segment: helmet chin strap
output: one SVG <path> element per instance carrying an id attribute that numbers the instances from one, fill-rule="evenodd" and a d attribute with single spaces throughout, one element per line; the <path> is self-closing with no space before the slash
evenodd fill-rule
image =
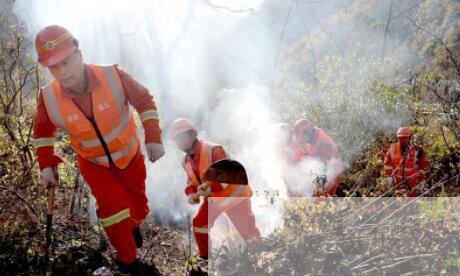
<path id="1" fill-rule="evenodd" d="M 192 154 L 193 153 L 198 139 L 197 139 L 195 136 L 192 144 L 190 148 L 186 150 L 187 155 L 188 154 Z"/>
<path id="2" fill-rule="evenodd" d="M 307 143 L 311 143 L 313 140 L 316 134 L 316 129 L 314 128 L 310 129 L 312 130 L 306 131 L 305 131 L 304 135 L 304 139 Z"/>
<path id="3" fill-rule="evenodd" d="M 410 139 L 409 143 L 408 143 L 404 145 L 401 144 L 402 148 L 402 152 L 405 154 L 407 153 L 414 144 L 412 139 Z"/>
<path id="4" fill-rule="evenodd" d="M 70 90 L 75 93 L 80 95 L 84 94 L 84 92 L 88 89 L 89 83 L 89 79 L 87 71 L 85 65 L 83 75 L 83 82 L 81 90 L 78 90 L 73 88 L 67 87 Z"/>

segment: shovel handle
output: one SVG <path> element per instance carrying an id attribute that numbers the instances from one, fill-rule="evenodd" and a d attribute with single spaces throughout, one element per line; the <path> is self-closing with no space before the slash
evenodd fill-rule
<path id="1" fill-rule="evenodd" d="M 52 212 L 54 208 L 54 204 L 55 192 L 56 186 L 52 186 L 48 187 L 48 202 L 46 220 L 46 226 L 45 247 L 45 257 L 44 274 L 46 275 L 48 271 L 50 260 L 50 254 L 49 249 L 51 244 L 52 228 Z"/>
<path id="2" fill-rule="evenodd" d="M 51 214 L 54 208 L 55 191 L 56 187 L 54 186 L 52 186 L 48 188 L 48 206 L 47 208 L 48 214 Z"/>

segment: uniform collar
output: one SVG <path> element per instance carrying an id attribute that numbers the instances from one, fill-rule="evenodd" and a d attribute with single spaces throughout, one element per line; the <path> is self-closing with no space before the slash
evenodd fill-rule
<path id="1" fill-rule="evenodd" d="M 198 139 L 197 138 L 194 146 L 194 148 L 193 153 L 187 155 L 190 157 L 190 158 L 195 159 L 199 157 L 201 149 L 201 145 L 203 143 Z"/>
<path id="2" fill-rule="evenodd" d="M 310 143 L 311 145 L 312 143 L 312 145 L 317 143 L 319 139 L 319 128 L 314 127 L 315 133 Z"/>
<path id="3" fill-rule="evenodd" d="M 402 155 L 406 155 L 411 152 L 412 148 L 413 148 L 412 145 L 413 144 L 409 144 L 404 148 L 402 144 L 398 141 L 399 147 Z"/>
<path id="4" fill-rule="evenodd" d="M 77 93 L 68 88 L 61 86 L 63 85 L 60 86 L 63 92 L 62 94 L 63 98 L 67 98 L 72 99 L 80 97 L 88 93 L 91 93 L 99 84 L 99 82 L 96 77 L 94 72 L 89 66 L 85 64 L 85 70 L 87 85 L 87 87 L 84 93 L 82 94 Z"/>

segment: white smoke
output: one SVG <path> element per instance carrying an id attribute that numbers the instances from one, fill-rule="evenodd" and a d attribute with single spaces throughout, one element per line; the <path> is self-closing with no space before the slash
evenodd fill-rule
<path id="1" fill-rule="evenodd" d="M 118 63 L 149 89 L 154 96 L 160 109 L 160 116 L 169 120 L 179 116 L 188 116 L 204 130 L 199 134 L 206 133 L 208 128 L 199 123 L 199 119 L 209 116 L 208 105 L 213 96 L 207 87 L 212 74 L 206 63 L 207 59 L 206 49 L 211 42 L 219 37 L 219 33 L 233 27 L 245 13 L 236 16 L 225 9 L 217 8 L 221 6 L 237 10 L 252 9 L 252 13 L 263 1 L 212 1 L 213 8 L 198 1 L 103 1 L 99 0 L 67 1 L 50 0 L 40 1 L 19 0 L 15 2 L 14 12 L 28 29 L 31 41 L 40 29 L 48 25 L 55 24 L 61 25 L 70 30 L 79 41 L 85 62 L 103 64 Z M 163 138 L 166 148 L 167 155 L 155 164 L 147 163 L 148 173 L 146 184 L 151 210 L 155 217 L 163 223 L 186 223 L 185 217 L 195 209 L 186 203 L 183 191 L 186 182 L 185 175 L 180 164 L 183 154 L 177 150 L 164 133 Z M 169 57 L 168 50 L 174 46 L 175 39 L 182 35 L 183 42 L 175 50 L 173 58 Z M 161 81 L 171 82 L 169 94 L 161 93 Z M 165 77 L 161 71 L 166 68 L 157 65 L 161 62 L 168 67 L 169 77 Z M 185 28 L 182 24 L 187 18 L 187 14 L 193 17 Z M 164 103 L 167 96 L 170 101 L 166 107 Z M 188 31 L 184 34 L 180 33 L 184 29 Z"/>
<path id="2" fill-rule="evenodd" d="M 16 0 L 14 12 L 26 26 L 32 40 L 37 32 L 46 25 L 59 24 L 69 29 L 80 42 L 84 58 L 87 63 L 118 63 L 149 89 L 155 97 L 160 109 L 160 117 L 167 123 L 178 117 L 188 117 L 198 126 L 200 137 L 223 145 L 231 157 L 243 163 L 248 171 L 250 183 L 258 195 L 275 192 L 286 196 L 284 165 L 278 153 L 279 145 L 283 143 L 283 134 L 278 131 L 274 124 L 281 121 L 284 114 L 278 114 L 272 93 L 272 86 L 274 76 L 278 45 L 283 54 L 286 47 L 319 26 L 316 18 L 311 15 L 312 11 L 300 1 L 293 11 L 284 31 L 283 27 L 291 2 L 282 0 L 234 1 L 227 0 L 209 1 L 216 7 L 211 7 L 204 1 L 157 1 L 141 0 L 135 1 L 117 0 L 113 1 L 93 0 L 72 1 L 68 0 Z M 185 218 L 195 210 L 187 204 L 183 191 L 186 181 L 184 172 L 180 165 L 183 154 L 163 135 L 166 151 L 165 157 L 153 165 L 148 163 L 147 191 L 152 214 L 163 223 L 186 223 Z M 297 188 L 311 194 L 313 177 L 322 174 L 333 177 L 330 167 L 313 160 L 306 160 L 290 174 L 301 185 Z M 342 8 L 345 2 L 336 0 L 313 5 L 316 16 L 326 16 Z M 256 206 L 265 206 L 264 200 L 255 197 Z M 321 96 L 313 94 L 311 103 L 318 102 Z M 286 99 L 288 105 L 296 106 L 295 99 Z M 366 83 L 362 83 L 361 91 L 369 92 Z M 349 77 L 349 83 L 353 83 L 353 73 Z M 297 81 L 300 76 L 288 76 Z M 381 114 L 381 119 L 386 119 L 385 114 Z M 231 10 L 244 10 L 239 13 Z M 168 125 L 163 125 L 165 131 Z"/>

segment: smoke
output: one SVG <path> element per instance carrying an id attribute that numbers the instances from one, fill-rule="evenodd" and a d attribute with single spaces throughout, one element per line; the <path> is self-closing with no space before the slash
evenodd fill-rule
<path id="1" fill-rule="evenodd" d="M 56 24 L 64 26 L 71 31 L 79 41 L 85 62 L 90 63 L 105 64 L 116 63 L 133 75 L 152 92 L 159 106 L 161 119 L 168 122 L 179 116 L 189 117 L 201 128 L 200 135 L 205 139 L 209 128 L 200 122 L 211 114 L 208 109 L 215 92 L 210 89 L 213 68 L 209 68 L 207 50 L 210 45 L 222 44 L 220 34 L 234 27 L 240 19 L 248 15 L 245 11 L 239 14 L 219 9 L 220 5 L 224 6 L 229 3 L 212 2 L 215 7 L 194 1 L 187 2 L 181 1 L 111 1 L 109 5 L 107 1 L 64 1 L 48 0 L 39 2 L 35 1 L 20 0 L 15 2 L 14 12 L 28 29 L 31 41 L 40 29 L 47 25 Z M 184 224 L 186 215 L 194 211 L 186 202 L 183 192 L 186 181 L 185 174 L 180 164 L 183 154 L 176 149 L 164 134 L 163 137 L 167 153 L 164 158 L 152 165 L 148 162 L 147 190 L 152 214 L 163 224 Z M 254 13 L 262 1 L 249 3 L 233 1 L 228 7 L 232 9 L 250 9 Z M 167 125 L 162 126 L 167 130 Z M 242 137 L 237 141 L 243 141 Z"/>
<path id="2" fill-rule="evenodd" d="M 284 164 L 278 152 L 284 136 L 274 125 L 278 122 L 309 116 L 334 136 L 342 150 L 348 147 L 343 138 L 357 130 L 347 129 L 348 125 L 328 124 L 328 116 L 333 108 L 337 114 L 359 112 L 364 119 L 359 121 L 360 125 L 370 124 L 381 130 L 392 130 L 407 120 L 407 114 L 382 112 L 382 103 L 377 100 L 368 101 L 373 98 L 369 83 L 391 77 L 388 73 L 396 69 L 397 64 L 386 61 L 369 68 L 382 70 L 372 72 L 360 67 L 365 58 L 375 53 L 364 53 L 360 59 L 355 51 L 347 50 L 346 38 L 356 31 L 353 27 L 324 29 L 322 18 L 334 14 L 352 1 L 315 1 L 307 5 L 302 0 L 292 6 L 286 1 L 277 0 L 257 1 L 211 1 L 216 7 L 211 7 L 204 1 L 153 1 L 51 0 L 34 1 L 16 0 L 14 11 L 26 26 L 32 40 L 38 30 L 47 25 L 58 24 L 67 27 L 79 40 L 86 63 L 118 63 L 149 89 L 158 103 L 165 133 L 169 122 L 178 117 L 189 117 L 200 130 L 199 137 L 221 144 L 233 158 L 242 162 L 247 168 L 251 185 L 259 196 L 271 192 L 286 195 Z M 180 165 L 183 156 L 165 136 L 166 156 L 154 164 L 148 164 L 147 190 L 152 215 L 163 224 L 183 224 L 188 214 L 194 213 L 194 208 L 187 204 L 183 190 L 187 179 Z M 314 175 L 324 174 L 333 178 L 333 170 L 316 160 L 307 160 L 288 174 L 301 186 L 295 188 L 311 193 Z M 341 110 L 334 98 L 338 95 L 351 98 L 345 110 Z M 329 112 L 317 116 L 305 112 L 310 105 Z M 345 58 L 336 62 L 326 56 L 341 52 Z M 342 84 L 347 82 L 349 95 L 339 93 Z M 354 154 L 361 153 L 363 146 L 349 147 Z M 256 206 L 264 206 L 264 201 L 256 198 Z M 334 85 L 327 82 L 335 78 L 342 80 Z M 367 142 L 373 137 L 371 132 L 363 138 Z M 400 54 L 399 64 L 407 60 Z M 359 37 L 358 42 L 365 44 L 365 38 Z M 340 68 L 333 67 L 334 62 L 344 66 Z M 300 40 L 310 34 L 310 41 Z M 276 80 L 275 92 L 271 84 Z M 344 72 L 335 77 L 333 72 Z M 400 53 L 407 53 L 402 46 Z M 280 61 L 275 60 L 279 53 Z"/>

